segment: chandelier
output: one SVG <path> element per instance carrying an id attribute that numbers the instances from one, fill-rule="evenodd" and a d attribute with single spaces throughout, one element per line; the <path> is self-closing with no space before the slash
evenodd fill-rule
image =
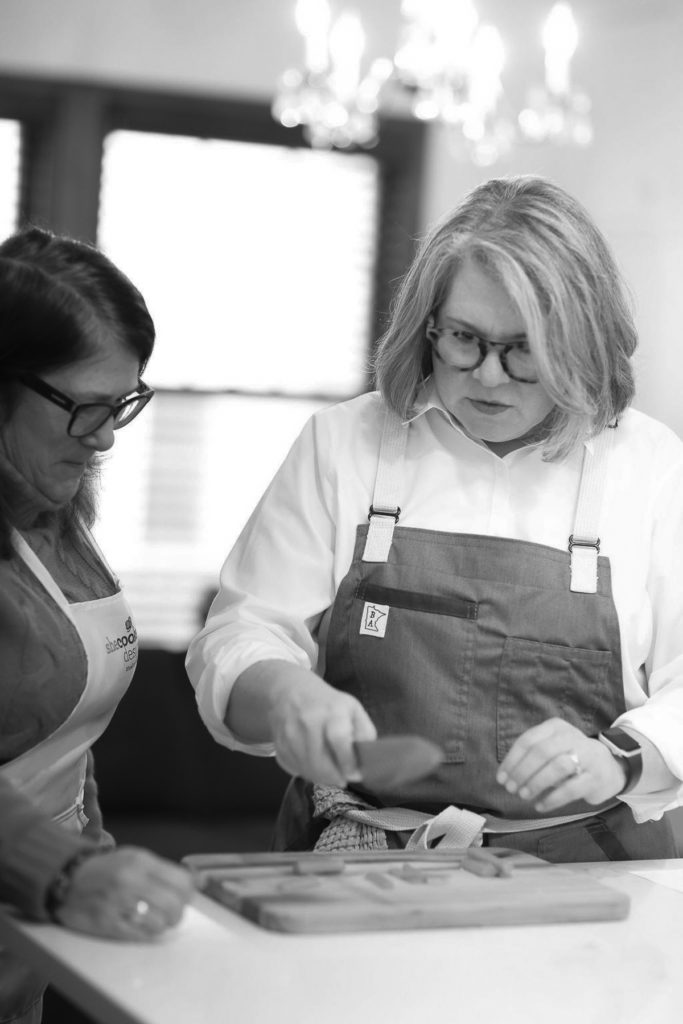
<path id="1" fill-rule="evenodd" d="M 545 62 L 545 78 L 529 89 L 524 107 L 515 115 L 511 112 L 500 80 L 506 59 L 502 36 L 494 26 L 481 23 L 472 0 L 404 0 L 402 4 L 398 44 L 394 56 L 374 59 L 363 71 L 364 31 L 358 14 L 344 10 L 333 20 L 328 0 L 297 0 L 294 19 L 305 44 L 304 67 L 284 72 L 272 106 L 273 117 L 286 127 L 302 126 L 305 138 L 314 148 L 371 148 L 378 140 L 380 107 L 385 113 L 408 114 L 423 121 L 441 123 L 451 128 L 451 137 L 480 165 L 492 164 L 521 139 L 587 145 L 592 139 L 589 98 L 571 85 L 570 64 L 578 42 L 578 30 L 569 4 L 557 2 L 549 11 L 541 33 Z"/>

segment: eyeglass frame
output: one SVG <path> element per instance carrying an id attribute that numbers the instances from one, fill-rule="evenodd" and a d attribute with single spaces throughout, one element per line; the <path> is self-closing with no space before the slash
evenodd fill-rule
<path id="1" fill-rule="evenodd" d="M 77 403 L 58 389 L 49 384 L 37 375 L 30 373 L 23 373 L 16 378 L 28 388 L 69 413 L 70 417 L 67 427 L 67 435 L 77 437 L 84 437 L 96 432 L 112 417 L 114 418 L 113 429 L 117 430 L 131 423 L 146 406 L 156 392 L 141 380 L 137 392 L 116 403 L 111 403 L 102 401 L 96 402 Z M 81 409 L 98 406 L 108 408 L 109 412 L 98 425 L 82 434 L 72 434 L 71 429 Z M 134 416 L 122 423 L 115 423 L 117 414 L 128 405 L 143 399 L 142 403 Z"/>
<path id="2" fill-rule="evenodd" d="M 488 355 L 490 349 L 497 349 L 497 354 L 501 365 L 505 373 L 510 379 L 520 383 L 534 384 L 539 383 L 539 378 L 530 379 L 518 376 L 509 370 L 507 359 L 508 352 L 524 342 L 520 341 L 504 342 L 496 342 L 476 334 L 468 329 L 461 332 L 471 334 L 476 341 L 479 349 L 479 358 L 472 366 L 460 367 L 448 363 L 449 367 L 459 372 L 470 372 L 482 365 Z M 435 344 L 430 336 L 430 332 L 440 336 L 446 333 L 456 333 L 459 329 L 455 328 L 437 327 L 434 321 L 434 316 L 429 316 L 425 330 L 426 336 L 430 343 Z M 442 355 L 437 351 L 437 355 L 445 362 Z"/>

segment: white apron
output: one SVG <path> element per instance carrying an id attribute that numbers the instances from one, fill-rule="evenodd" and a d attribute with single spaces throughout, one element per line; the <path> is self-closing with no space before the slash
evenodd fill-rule
<path id="1" fill-rule="evenodd" d="M 66 720 L 49 736 L 16 758 L 0 767 L 0 773 L 53 819 L 72 831 L 80 833 L 87 823 L 83 808 L 83 798 L 88 750 L 104 731 L 133 677 L 138 655 L 137 632 L 132 622 L 130 607 L 120 592 L 105 598 L 70 604 L 43 564 L 21 536 L 14 531 L 12 540 L 17 552 L 72 623 L 84 648 L 87 664 L 86 684 L 76 705 Z"/>
<path id="2" fill-rule="evenodd" d="M 86 683 L 77 704 L 68 717 L 52 734 L 18 757 L 0 767 L 0 773 L 55 821 L 70 831 L 80 834 L 89 822 L 84 811 L 84 787 L 86 776 L 88 750 L 106 728 L 135 671 L 138 650 L 137 633 L 133 625 L 129 606 L 120 592 L 105 598 L 70 604 L 43 564 L 26 542 L 17 532 L 13 532 L 12 542 L 17 552 L 73 625 L 84 648 L 87 667 Z M 47 981 L 35 974 L 20 960 L 0 947 L 0 1018 L 21 1023 L 38 1019 L 40 1015 L 39 1001 Z"/>

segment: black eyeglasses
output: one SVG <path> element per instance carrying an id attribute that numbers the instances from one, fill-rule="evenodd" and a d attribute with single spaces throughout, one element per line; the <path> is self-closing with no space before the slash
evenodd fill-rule
<path id="1" fill-rule="evenodd" d="M 507 376 L 518 382 L 527 383 L 538 383 L 538 376 L 533 356 L 526 341 L 494 342 L 476 335 L 472 332 L 464 329 L 440 327 L 435 326 L 433 318 L 429 317 L 426 329 L 426 335 L 438 357 L 451 368 L 464 372 L 473 370 L 482 365 L 491 347 L 496 351 L 502 367 Z"/>
<path id="2" fill-rule="evenodd" d="M 132 421 L 150 401 L 155 392 L 140 380 L 140 386 L 136 392 L 114 404 L 102 402 L 76 403 L 63 393 L 33 374 L 23 374 L 18 378 L 25 386 L 71 414 L 66 431 L 72 437 L 83 437 L 98 430 L 109 418 L 113 416 L 113 430 L 120 429 Z"/>

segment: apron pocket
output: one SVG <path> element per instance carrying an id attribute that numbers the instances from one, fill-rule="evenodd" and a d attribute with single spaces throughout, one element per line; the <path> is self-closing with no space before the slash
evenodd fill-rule
<path id="1" fill-rule="evenodd" d="M 497 759 L 502 761 L 517 738 L 528 729 L 552 717 L 558 717 L 580 729 L 585 735 L 594 735 L 613 720 L 604 712 L 609 704 L 608 673 L 612 656 L 610 651 L 578 648 L 508 637 L 505 641 L 499 675 L 497 713 Z"/>
<path id="2" fill-rule="evenodd" d="M 356 590 L 356 596 L 363 600 L 368 602 L 411 610 L 468 619 L 476 619 L 478 615 L 478 603 L 455 595 L 451 596 L 440 596 L 401 590 L 391 587 L 386 587 L 365 581 L 361 581 Z"/>
<path id="3" fill-rule="evenodd" d="M 464 763 L 468 721 L 469 698 L 474 657 L 478 609 L 478 603 L 455 594 L 432 594 L 382 585 L 362 579 L 355 589 L 349 615 L 347 639 L 361 700 L 381 735 L 410 732 L 429 738 L 443 748 L 446 762 Z"/>

